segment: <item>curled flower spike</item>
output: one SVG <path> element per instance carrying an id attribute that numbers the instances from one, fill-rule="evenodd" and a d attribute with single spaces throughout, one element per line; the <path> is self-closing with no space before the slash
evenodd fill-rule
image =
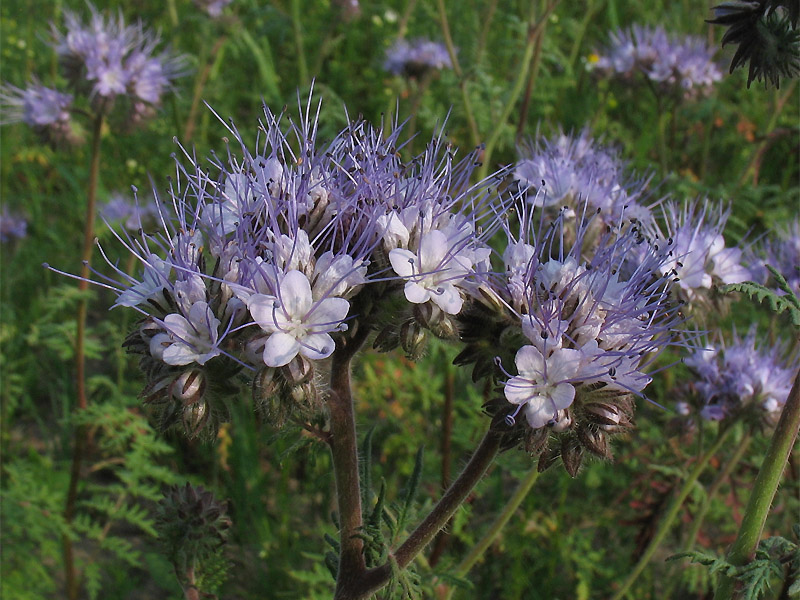
<path id="1" fill-rule="evenodd" d="M 731 210 L 723 207 L 713 208 L 708 200 L 687 202 L 683 207 L 673 201 L 663 204 L 663 217 L 665 224 L 663 232 L 655 224 L 648 232 L 659 252 L 665 257 L 660 267 L 662 274 L 673 273 L 680 295 L 689 302 L 707 301 L 713 285 L 720 283 L 726 284 L 743 282 L 752 278 L 750 271 L 742 264 L 743 251 L 736 247 L 726 247 L 723 231 Z"/>

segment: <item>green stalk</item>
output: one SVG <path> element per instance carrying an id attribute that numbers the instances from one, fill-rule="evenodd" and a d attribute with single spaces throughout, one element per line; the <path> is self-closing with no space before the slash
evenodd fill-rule
<path id="1" fill-rule="evenodd" d="M 522 92 L 526 80 L 529 76 L 533 79 L 536 75 L 529 71 L 539 36 L 543 35 L 543 31 L 547 20 L 561 0 L 551 0 L 536 23 L 530 26 L 521 65 L 510 94 L 499 119 L 493 124 L 493 131 L 486 143 L 481 166 L 478 171 L 478 179 L 486 178 L 491 162 L 491 155 L 498 141 L 504 127 Z"/>
<path id="2" fill-rule="evenodd" d="M 717 438 L 710 448 L 697 460 L 694 467 L 687 477 L 683 485 L 668 507 L 653 538 L 631 572 L 614 595 L 611 600 L 621 600 L 625 595 L 649 562 L 669 531 L 683 504 L 700 475 L 706 467 L 713 456 L 721 447 L 733 428 L 727 427 L 719 432 Z"/>
<path id="3" fill-rule="evenodd" d="M 737 447 L 735 451 L 711 485 L 708 490 L 704 501 L 696 513 L 687 537 L 685 547 L 685 551 L 689 551 L 693 549 L 698 535 L 710 506 L 712 501 L 722 485 L 737 465 L 749 447 L 753 435 L 748 431 Z"/>
<path id="4" fill-rule="evenodd" d="M 745 565 L 755 553 L 768 513 L 800 428 L 800 372 L 798 372 L 791 390 L 772 438 L 770 446 L 754 483 L 737 538 L 727 554 L 727 561 L 736 566 Z M 727 600 L 735 597 L 735 580 L 723 574 L 715 593 L 714 600 Z"/>
<path id="5" fill-rule="evenodd" d="M 478 561 L 498 536 L 527 496 L 539 476 L 538 466 L 534 465 L 528 472 L 498 516 L 483 536 L 456 568 L 453 574 L 457 577 L 464 577 Z M 455 588 L 451 586 L 444 599 L 449 600 L 455 592 Z"/>
<path id="6" fill-rule="evenodd" d="M 466 116 L 470 132 L 473 145 L 477 147 L 480 142 L 480 137 L 471 102 L 466 85 L 466 80 L 460 65 L 450 31 L 446 10 L 444 4 L 444 0 L 437 0 L 440 23 L 444 40 L 450 57 L 454 72 L 458 79 Z"/>
<path id="7" fill-rule="evenodd" d="M 308 73 L 308 69 L 304 49 L 301 23 L 300 18 L 300 0 L 291 0 L 292 23 L 296 50 L 297 55 L 300 84 L 304 86 L 309 82 Z"/>
<path id="8" fill-rule="evenodd" d="M 96 199 L 99 176 L 101 137 L 104 120 L 102 110 L 93 118 L 89 176 L 82 257 L 82 266 L 78 288 L 82 295 L 79 301 L 76 323 L 76 388 L 77 410 L 85 410 L 88 405 L 85 377 L 85 342 L 88 301 L 86 295 L 88 288 L 89 267 L 94 245 L 94 228 L 96 208 Z M 87 430 L 82 424 L 75 428 L 70 478 L 64 513 L 66 524 L 70 525 L 74 516 L 81 465 L 87 441 Z M 79 592 L 71 539 L 65 534 L 62 538 L 62 543 L 67 599 L 77 600 Z"/>

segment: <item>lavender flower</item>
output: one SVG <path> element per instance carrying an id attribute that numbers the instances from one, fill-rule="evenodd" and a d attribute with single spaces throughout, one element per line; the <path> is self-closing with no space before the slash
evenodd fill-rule
<path id="1" fill-rule="evenodd" d="M 694 347 L 692 354 L 683 360 L 698 377 L 693 387 L 695 393 L 692 397 L 696 409 L 702 418 L 715 421 L 744 418 L 756 424 L 775 424 L 788 396 L 797 368 L 796 357 L 788 353 L 785 345 L 769 343 L 756 344 L 756 328 L 754 326 L 743 339 L 734 332 L 732 342 L 726 343 L 720 336 L 713 342 L 703 341 Z"/>
<path id="2" fill-rule="evenodd" d="M 753 280 L 763 284 L 767 283 L 770 277 L 765 265 L 771 265 L 785 278 L 789 287 L 796 295 L 800 296 L 800 218 L 795 217 L 794 221 L 783 228 L 777 228 L 774 236 L 766 237 L 751 253 L 749 265 Z"/>
<path id="3" fill-rule="evenodd" d="M 646 372 L 659 352 L 674 342 L 679 318 L 669 299 L 669 276 L 659 274 L 664 257 L 646 248 L 644 260 L 631 273 L 621 268 L 627 257 L 638 245 L 647 246 L 635 228 L 620 234 L 606 234 L 584 257 L 585 237 L 592 230 L 594 215 L 572 221 L 565 212 L 550 225 L 540 218 L 538 229 L 534 221 L 533 210 L 525 204 L 519 206 L 520 232 L 515 236 L 507 225 L 508 248 L 504 255 L 505 273 L 498 273 L 491 285 L 480 288 L 483 308 L 464 316 L 462 336 L 469 345 L 456 360 L 460 363 L 476 362 L 476 373 L 485 373 L 491 361 L 505 362 L 513 354 L 517 375 L 502 370 L 498 377 L 504 379 L 504 396 L 489 403 L 488 410 L 495 415 L 496 424 L 511 428 L 511 435 L 523 439 L 528 451 L 542 455 L 541 464 L 543 469 L 560 455 L 569 473 L 576 474 L 585 450 L 600 457 L 611 458 L 608 435 L 631 428 L 635 399 L 652 380 Z M 560 450 L 551 450 L 550 433 L 559 434 Z M 525 426 L 517 424 L 519 415 L 525 417 Z M 576 240 L 570 246 L 564 245 L 567 238 Z M 574 224 L 575 234 L 564 232 Z M 498 336 L 488 343 L 489 334 Z"/>
<path id="4" fill-rule="evenodd" d="M 63 93 L 35 82 L 23 89 L 5 83 L 0 90 L 0 100 L 3 106 L 3 123 L 23 122 L 32 128 L 46 140 L 58 144 L 78 144 L 83 140 L 80 131 L 73 122 L 70 112 L 73 99 L 72 95 Z"/>
<path id="5" fill-rule="evenodd" d="M 210 17 L 215 19 L 221 16 L 222 12 L 233 0 L 194 0 L 196 6 L 205 11 Z"/>
<path id="6" fill-rule="evenodd" d="M 422 38 L 418 38 L 410 42 L 404 39 L 397 40 L 387 51 L 384 66 L 385 70 L 396 75 L 403 75 L 414 78 L 419 78 L 430 72 L 452 67 L 451 59 L 447 48 L 441 43 Z"/>
<path id="7" fill-rule="evenodd" d="M 611 41 L 605 52 L 594 56 L 593 69 L 609 76 L 630 80 L 640 73 L 652 82 L 661 92 L 689 99 L 708 94 L 715 83 L 721 80 L 722 74 L 719 68 L 713 61 L 714 50 L 700 37 L 670 35 L 661 27 L 654 28 L 636 25 L 629 30 L 619 30 L 611 34 Z"/>
<path id="8" fill-rule="evenodd" d="M 132 198 L 119 193 L 112 193 L 108 201 L 100 207 L 100 215 L 109 222 L 119 222 L 127 230 L 134 232 L 144 227 L 151 228 L 157 224 L 159 215 L 163 213 L 164 209 L 159 202 L 153 199 L 140 203 L 137 197 Z"/>
<path id="9" fill-rule="evenodd" d="M 0 243 L 8 243 L 15 239 L 21 239 L 27 236 L 27 222 L 25 218 L 18 214 L 11 213 L 6 205 L 0 209 Z"/>
<path id="10" fill-rule="evenodd" d="M 53 26 L 54 45 L 68 80 L 79 90 L 88 89 L 97 106 L 106 107 L 109 101 L 118 96 L 129 96 L 134 102 L 138 101 L 153 105 L 158 105 L 164 92 L 170 88 L 172 80 L 181 75 L 183 68 L 183 59 L 166 53 L 155 54 L 159 40 L 157 36 L 144 30 L 140 24 L 132 26 L 126 25 L 120 12 L 116 17 L 102 15 L 90 3 L 91 19 L 87 25 L 73 12 L 65 11 L 66 32 L 63 33 Z"/>
<path id="11" fill-rule="evenodd" d="M 319 362 L 330 357 L 351 332 L 384 328 L 397 346 L 411 330 L 429 329 L 439 336 L 456 337 L 454 320 L 488 277 L 491 250 L 485 242 L 497 229 L 495 214 L 504 212 L 504 200 L 490 206 L 490 186 L 499 179 L 470 184 L 470 176 L 476 164 L 474 153 L 460 160 L 439 135 L 423 154 L 406 163 L 401 160 L 400 127 L 375 128 L 361 121 L 351 123 L 325 147 L 316 143 L 317 116 L 308 105 L 298 121 L 286 125 L 281 116 L 266 110 L 255 150 L 247 146 L 235 126 L 228 126 L 232 143 L 224 158 L 213 156 L 209 167 L 184 150 L 189 165 L 178 162 L 179 175 L 169 190 L 169 202 L 156 205 L 161 231 L 119 233 L 116 238 L 142 263 L 141 276 L 133 278 L 118 270 L 118 278 L 104 284 L 119 294 L 115 306 L 137 309 L 144 318 L 126 340 L 128 349 L 141 355 L 141 366 L 149 378 L 144 393 L 147 403 L 159 410 L 164 426 L 183 421 L 190 435 L 197 433 L 197 423 L 212 425 L 226 414 L 220 392 L 229 388 L 233 379 L 252 372 L 255 403 L 279 424 L 292 415 L 311 418 L 321 410 L 321 397 L 315 378 Z"/>
<path id="12" fill-rule="evenodd" d="M 591 138 L 589 130 L 585 129 L 577 136 L 561 133 L 549 139 L 541 139 L 520 150 L 522 157 L 516 166 L 514 174 L 521 187 L 527 191 L 530 201 L 533 205 L 558 210 L 567 205 L 574 215 L 585 202 L 590 208 L 601 210 L 599 223 L 618 228 L 626 219 L 648 224 L 652 219 L 650 208 L 640 203 L 645 195 L 649 178 L 637 178 L 626 175 L 627 166 L 613 148 L 601 145 Z"/>
<path id="13" fill-rule="evenodd" d="M 663 274 L 673 273 L 679 294 L 683 299 L 693 302 L 707 299 L 713 285 L 737 283 L 751 279 L 750 271 L 742 264 L 742 250 L 736 247 L 726 247 L 722 233 L 730 213 L 729 209 L 723 207 L 713 208 L 708 200 L 688 202 L 682 207 L 673 201 L 663 204 L 664 233 L 656 226 L 651 227 L 649 233 L 659 251 L 665 256 L 660 268 Z"/>

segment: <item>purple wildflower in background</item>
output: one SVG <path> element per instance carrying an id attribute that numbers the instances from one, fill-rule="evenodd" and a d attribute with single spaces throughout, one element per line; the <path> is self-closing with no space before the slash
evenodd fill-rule
<path id="1" fill-rule="evenodd" d="M 756 331 L 754 326 L 745 337 L 741 338 L 734 332 L 732 341 L 728 343 L 720 338 L 712 342 L 705 341 L 695 347 L 691 355 L 683 360 L 696 375 L 693 400 L 701 417 L 708 420 L 732 419 L 741 417 L 752 420 L 757 424 L 761 423 L 774 425 L 788 397 L 797 368 L 796 355 L 788 354 L 785 344 L 756 343 Z"/>
<path id="2" fill-rule="evenodd" d="M 399 39 L 387 50 L 383 68 L 392 74 L 418 78 L 430 72 L 453 67 L 448 50 L 444 44 L 423 38 L 418 38 L 411 41 Z"/>
<path id="3" fill-rule="evenodd" d="M 668 33 L 661 27 L 656 28 L 635 25 L 629 30 L 619 30 L 611 34 L 609 44 L 605 51 L 594 56 L 592 70 L 629 81 L 641 73 L 660 90 L 671 95 L 690 99 L 709 94 L 714 84 L 722 79 L 722 72 L 713 60 L 714 51 L 702 38 Z"/>
<path id="4" fill-rule="evenodd" d="M 27 233 L 27 220 L 21 215 L 10 212 L 7 206 L 3 206 L 0 210 L 0 243 L 8 243 L 14 240 L 26 237 Z"/>
<path id="5" fill-rule="evenodd" d="M 623 222 L 632 220 L 646 224 L 652 220 L 650 208 L 642 204 L 650 178 L 638 178 L 627 174 L 628 167 L 613 148 L 603 145 L 592 139 L 588 129 L 584 129 L 578 136 L 561 133 L 549 139 L 539 139 L 520 149 L 521 159 L 516 166 L 514 174 L 520 185 L 528 194 L 529 200 L 534 205 L 559 211 L 566 205 L 574 215 L 585 202 L 591 208 L 600 210 L 600 223 L 618 228 Z"/>
<path id="6" fill-rule="evenodd" d="M 82 141 L 80 133 L 72 119 L 70 111 L 74 97 L 34 82 L 24 89 L 5 83 L 0 90 L 0 100 L 3 110 L 3 123 L 22 122 L 29 126 L 45 139 L 56 144 L 76 144 Z"/>
<path id="7" fill-rule="evenodd" d="M 100 215 L 107 221 L 121 223 L 125 229 L 134 232 L 144 228 L 154 228 L 163 209 L 159 203 L 152 199 L 142 202 L 136 197 L 132 197 L 117 193 L 112 193 L 108 201 L 100 207 Z"/>
<path id="8" fill-rule="evenodd" d="M 76 13 L 64 11 L 66 31 L 62 32 L 53 26 L 54 45 L 67 79 L 79 90 L 86 90 L 97 105 L 104 106 L 103 100 L 111 101 L 118 96 L 128 96 L 134 103 L 133 111 L 143 112 L 145 108 L 143 104 L 157 106 L 173 80 L 183 73 L 183 58 L 174 56 L 167 52 L 155 53 L 160 39 L 156 35 L 145 30 L 140 23 L 132 26 L 125 24 L 121 12 L 115 16 L 105 16 L 90 4 L 91 18 L 89 23 L 84 23 Z"/>
<path id="9" fill-rule="evenodd" d="M 220 17 L 224 8 L 231 4 L 233 0 L 194 0 L 196 6 L 205 11 L 210 17 L 215 19 Z"/>
<path id="10" fill-rule="evenodd" d="M 754 281 L 764 284 L 768 282 L 771 276 L 766 268 L 767 264 L 775 269 L 785 278 L 788 285 L 795 295 L 800 296 L 800 218 L 796 217 L 793 221 L 785 227 L 776 229 L 773 235 L 763 238 L 760 244 L 755 245 L 749 258 L 749 267 Z"/>
<path id="11" fill-rule="evenodd" d="M 663 231 L 655 224 L 648 232 L 655 246 L 665 259 L 661 266 L 661 272 L 665 274 L 672 273 L 675 277 L 676 288 L 682 298 L 691 302 L 706 299 L 715 284 L 739 283 L 751 279 L 750 271 L 743 265 L 743 251 L 737 247 L 726 247 L 723 232 L 731 210 L 720 205 L 715 209 L 708 200 L 687 202 L 682 206 L 675 202 L 668 202 L 662 205 Z"/>

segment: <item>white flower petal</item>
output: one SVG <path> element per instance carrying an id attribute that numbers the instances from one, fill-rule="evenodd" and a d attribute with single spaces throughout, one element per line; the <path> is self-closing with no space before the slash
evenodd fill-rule
<path id="1" fill-rule="evenodd" d="M 533 346 L 527 345 L 519 349 L 515 357 L 515 362 L 518 372 L 523 376 L 532 379 L 544 379 L 545 360 L 540 351 Z"/>
<path id="2" fill-rule="evenodd" d="M 287 364 L 301 351 L 301 345 L 296 338 L 288 334 L 281 332 L 275 332 L 267 340 L 264 348 L 263 357 L 264 362 L 267 366 L 274 367 L 279 367 Z"/>
<path id="3" fill-rule="evenodd" d="M 419 274 L 419 268 L 417 264 L 417 259 L 416 255 L 409 251 L 404 249 L 394 249 L 389 252 L 389 260 L 395 272 L 402 277 L 411 277 Z"/>
<path id="4" fill-rule="evenodd" d="M 326 330 L 330 331 L 336 328 L 346 317 L 349 311 L 350 303 L 346 300 L 342 298 L 327 298 L 315 305 L 305 321 L 309 326 L 320 325 L 324 325 Z"/>
<path id="5" fill-rule="evenodd" d="M 506 398 L 510 403 L 519 405 L 527 403 L 535 394 L 535 386 L 528 380 L 521 377 L 513 377 L 504 384 L 504 393 Z"/>
<path id="6" fill-rule="evenodd" d="M 281 305 L 281 310 L 289 319 L 294 318 L 302 318 L 308 312 L 311 307 L 313 302 L 310 283 L 306 275 L 301 272 L 296 270 L 292 270 L 285 275 L 280 284 L 280 295 L 278 299 Z"/>
<path id="7" fill-rule="evenodd" d="M 431 297 L 431 293 L 425 288 L 413 282 L 407 282 L 404 289 L 405 295 L 408 301 L 416 304 L 420 304 L 428 301 Z"/>
<path id="8" fill-rule="evenodd" d="M 329 357 L 335 349 L 335 344 L 331 336 L 326 333 L 318 333 L 306 336 L 303 340 L 300 352 L 303 356 L 313 360 L 319 360 Z"/>

